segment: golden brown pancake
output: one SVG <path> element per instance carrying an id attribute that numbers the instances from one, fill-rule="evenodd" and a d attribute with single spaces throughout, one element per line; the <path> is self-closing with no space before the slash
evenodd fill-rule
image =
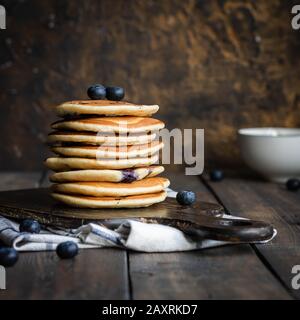
<path id="1" fill-rule="evenodd" d="M 70 115 L 86 115 L 125 116 L 127 115 L 132 116 L 151 116 L 159 110 L 159 105 L 147 105 L 135 104 L 122 101 L 96 100 L 83 100 L 81 101 L 72 101 L 66 102 L 56 107 L 56 113 L 60 116 L 64 117 Z"/>
<path id="2" fill-rule="evenodd" d="M 67 146 L 59 147 L 52 147 L 51 150 L 55 153 L 62 156 L 71 157 L 75 157 L 90 158 L 95 159 L 102 158 L 121 159 L 143 157 L 147 157 L 155 154 L 163 148 L 163 142 L 155 141 L 150 144 L 139 145 L 129 146 L 114 146 L 73 146 L 65 147 Z"/>
<path id="3" fill-rule="evenodd" d="M 129 134 L 121 134 L 121 135 L 110 133 L 100 133 L 98 134 L 93 132 L 63 131 L 56 131 L 48 134 L 48 142 L 53 143 L 61 143 L 59 144 L 67 143 L 86 144 L 95 145 L 99 145 L 103 144 L 116 146 L 117 145 L 138 145 L 148 143 L 154 141 L 156 137 L 156 133 L 142 134 L 137 133 Z"/>
<path id="4" fill-rule="evenodd" d="M 148 177 L 154 177 L 158 175 L 164 171 L 164 168 L 161 166 L 149 166 L 151 167 L 138 168 L 134 169 L 112 170 L 77 170 L 62 172 L 55 173 L 50 176 L 50 181 L 55 182 L 72 182 L 89 181 L 96 182 L 94 181 L 117 182 L 131 182 L 137 180 L 141 180 Z"/>
<path id="5" fill-rule="evenodd" d="M 82 131 L 101 132 L 132 133 L 146 133 L 152 131 L 156 131 L 164 128 L 164 123 L 159 120 L 151 118 L 139 117 L 123 116 L 125 117 L 112 117 L 94 118 L 90 118 L 64 121 L 58 121 L 52 124 L 52 128 L 57 130 L 71 130 Z"/>
<path id="6" fill-rule="evenodd" d="M 52 185 L 52 189 L 55 193 L 72 194 L 83 195 L 99 197 L 121 197 L 135 195 L 148 194 L 160 192 L 164 190 L 168 187 L 170 183 L 168 179 L 160 177 L 155 177 L 151 178 L 148 178 L 141 180 L 128 183 L 98 182 L 84 182 L 62 183 Z"/>
<path id="7" fill-rule="evenodd" d="M 163 191 L 162 192 L 151 194 L 139 195 L 124 197 L 93 197 L 73 195 L 69 195 L 57 193 L 51 193 L 52 197 L 57 200 L 69 206 L 81 208 L 132 208 L 147 207 L 156 203 L 161 202 L 165 200 L 167 196 L 167 192 Z"/>
<path id="8" fill-rule="evenodd" d="M 77 169 L 124 169 L 131 168 L 146 167 L 155 164 L 158 160 L 158 156 L 154 154 L 154 156 L 146 158 L 141 158 L 119 159 L 120 160 L 112 159 L 94 159 L 63 157 L 56 157 L 48 158 L 45 162 L 46 166 L 54 171 L 67 171 Z"/>

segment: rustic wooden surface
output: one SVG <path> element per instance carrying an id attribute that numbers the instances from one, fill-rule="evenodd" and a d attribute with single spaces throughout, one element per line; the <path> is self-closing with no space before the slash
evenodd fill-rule
<path id="1" fill-rule="evenodd" d="M 255 249 L 262 260 L 269 265 L 280 281 L 300 300 L 300 290 L 293 290 L 291 286 L 292 279 L 295 275 L 291 273 L 292 266 L 299 264 L 300 258 L 300 235 L 299 231 L 300 211 L 300 202 L 299 193 L 289 192 L 282 185 L 238 179 L 226 179 L 221 183 L 213 183 L 206 180 L 208 184 L 218 197 L 223 205 L 234 215 L 241 216 L 252 219 L 263 219 L 270 222 L 277 229 L 278 233 L 277 237 L 271 243 L 264 245 L 256 245 Z"/>
<path id="2" fill-rule="evenodd" d="M 134 253 L 129 255 L 130 274 L 133 294 L 133 298 L 138 299 L 272 299 L 288 299 L 289 295 L 268 270 L 256 255 L 250 245 L 239 245 L 185 253 L 159 254 L 150 254 Z M 200 181 L 198 177 L 185 177 L 180 174 L 170 176 L 173 187 L 175 186 L 179 189 L 189 189 L 199 191 L 203 200 L 216 202 L 215 198 Z"/>
<path id="3" fill-rule="evenodd" d="M 203 200 L 217 203 L 221 201 L 229 212 L 240 216 L 268 221 L 274 224 L 278 230 L 278 237 L 268 245 L 246 245 L 228 246 L 199 251 L 181 253 L 147 254 L 111 249 L 89 250 L 83 251 L 72 261 L 61 261 L 54 252 L 32 253 L 21 253 L 19 262 L 12 268 L 7 269 L 7 290 L 0 292 L 0 299 L 198 299 L 288 299 L 299 298 L 299 293 L 291 288 L 291 269 L 294 264 L 299 264 L 299 237 L 297 231 L 299 220 L 299 197 L 273 184 L 255 181 L 229 178 L 220 183 L 214 183 L 194 177 L 185 177 L 180 174 L 169 174 L 173 185 L 179 189 L 191 189 L 199 192 Z M 33 185 L 48 185 L 38 174 L 26 174 L 29 189 Z M 19 180 L 24 189 L 24 173 L 14 173 L 15 185 L 9 188 L 19 189 Z M 8 181 L 5 174 L 1 174 L 0 187 L 3 188 L 1 181 Z"/>
<path id="4" fill-rule="evenodd" d="M 207 166 L 237 167 L 241 164 L 236 143 L 236 129 L 240 127 L 265 126 L 300 126 L 300 121 L 299 32 L 291 29 L 291 7 L 298 1 L 292 0 L 253 1 L 249 0 L 163 0 L 116 0 L 86 1 L 64 0 L 34 0 L 28 1 L 2 0 L 1 4 L 7 8 L 7 29 L 0 31 L 0 134 L 6 141 L 0 145 L 0 167 L 5 170 L 40 169 L 47 150 L 43 143 L 54 115 L 50 107 L 59 102 L 76 98 L 86 98 L 85 87 L 94 82 L 124 86 L 127 91 L 127 98 L 135 102 L 158 103 L 161 107 L 158 117 L 166 121 L 168 128 L 205 128 Z"/>
<path id="5" fill-rule="evenodd" d="M 69 261 L 61 261 L 54 252 L 30 253 L 21 254 L 18 262 L 13 268 L 7 269 L 7 290 L 0 292 L 0 299 L 31 299 L 35 300 L 40 299 L 130 299 L 129 282 L 127 268 L 127 253 L 123 251 L 104 249 L 96 253 L 91 250 L 87 250 L 81 253 L 76 259 Z M 8 187 L 10 190 L 36 187 L 47 184 L 46 176 L 42 173 L 17 173 L 1 173 L 0 188 L 5 190 L 7 181 L 9 182 Z M 12 183 L 12 177 L 14 177 L 14 183 Z M 27 181 L 27 185 L 23 182 Z"/>

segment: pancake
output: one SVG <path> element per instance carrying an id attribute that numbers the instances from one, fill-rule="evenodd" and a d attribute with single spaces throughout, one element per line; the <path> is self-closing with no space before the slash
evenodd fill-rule
<path id="1" fill-rule="evenodd" d="M 142 180 L 129 183 L 98 182 L 84 182 L 62 183 L 52 185 L 52 190 L 57 193 L 82 195 L 100 197 L 121 197 L 135 195 L 148 194 L 160 192 L 164 190 L 168 187 L 170 183 L 168 179 L 160 177 L 154 177 L 152 178 L 147 178 Z"/>
<path id="2" fill-rule="evenodd" d="M 58 121 L 52 124 L 52 128 L 56 130 L 68 130 L 83 131 L 99 132 L 132 133 L 146 133 L 152 131 L 156 131 L 164 128 L 164 123 L 159 120 L 151 118 L 139 117 L 123 116 L 125 117 L 111 117 L 93 118 L 89 118 L 73 120 L 66 120 Z"/>
<path id="3" fill-rule="evenodd" d="M 147 207 L 156 203 L 163 202 L 166 198 L 168 194 L 164 191 L 152 194 L 130 196 L 126 197 L 92 197 L 73 195 L 69 195 L 57 193 L 51 193 L 52 197 L 57 200 L 72 207 L 83 208 L 132 208 Z"/>
<path id="4" fill-rule="evenodd" d="M 127 135 L 127 134 L 118 135 L 111 133 L 99 133 L 99 134 L 92 132 L 81 132 L 73 131 L 75 132 L 65 131 L 56 131 L 48 134 L 48 142 L 53 143 L 83 143 L 93 145 L 101 144 L 105 143 L 107 145 L 132 145 L 149 143 L 156 139 L 156 133 L 146 134 L 131 134 Z"/>
<path id="5" fill-rule="evenodd" d="M 84 100 L 82 101 L 74 101 L 66 102 L 60 105 L 55 108 L 57 115 L 62 117 L 70 115 L 98 115 L 121 116 L 127 116 L 125 115 L 134 116 L 151 116 L 159 110 L 159 105 L 146 105 L 134 104 L 122 101 L 96 100 Z"/>
<path id="6" fill-rule="evenodd" d="M 75 169 L 124 169 L 131 168 L 146 167 L 155 164 L 158 160 L 159 156 L 155 155 L 147 158 L 141 158 L 119 159 L 120 160 L 112 159 L 94 159 L 76 158 L 72 158 L 56 157 L 48 158 L 45 162 L 46 166 L 54 171 L 67 171 Z"/>
<path id="7" fill-rule="evenodd" d="M 59 147 L 52 147 L 51 150 L 55 153 L 62 156 L 71 157 L 91 158 L 96 159 L 101 158 L 122 159 L 142 157 L 147 157 L 153 155 L 163 148 L 163 142 L 155 141 L 150 144 L 116 147 L 118 146 L 73 146 L 65 147 L 67 146 Z"/>
<path id="8" fill-rule="evenodd" d="M 158 175 L 164 171 L 164 168 L 161 166 L 152 166 L 150 167 L 140 168 L 134 169 L 112 170 L 79 170 L 55 173 L 50 176 L 50 181 L 55 182 L 67 182 L 94 181 L 117 182 L 131 182 L 136 180 L 140 180 L 149 177 L 154 177 Z"/>

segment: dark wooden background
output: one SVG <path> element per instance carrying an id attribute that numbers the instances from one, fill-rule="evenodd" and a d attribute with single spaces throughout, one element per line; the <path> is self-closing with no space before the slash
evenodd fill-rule
<path id="1" fill-rule="evenodd" d="M 124 86 L 127 91 L 127 99 L 134 102 L 157 103 L 161 106 L 159 117 L 167 122 L 168 128 L 206 128 L 206 165 L 236 168 L 241 166 L 236 139 L 236 130 L 241 127 L 256 126 L 300 126 L 300 120 L 300 31 L 293 31 L 291 27 L 291 7 L 298 1 L 192 0 L 138 0 L 30 0 L 4 0 L 0 3 L 7 8 L 7 30 L 0 30 L 0 170 L 40 169 L 48 149 L 43 145 L 51 121 L 55 118 L 49 107 L 65 100 L 85 98 L 86 87 L 93 82 Z"/>

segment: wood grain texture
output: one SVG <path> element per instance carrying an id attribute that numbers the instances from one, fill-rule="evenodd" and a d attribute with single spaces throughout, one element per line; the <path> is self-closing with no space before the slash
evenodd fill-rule
<path id="1" fill-rule="evenodd" d="M 195 252 L 160 254 L 129 253 L 129 262 L 131 286 L 134 299 L 287 299 L 291 297 L 284 288 L 263 264 L 249 245 L 238 245 L 211 249 Z M 173 188 L 179 189 L 188 189 L 200 192 L 202 201 L 217 201 L 197 177 L 186 177 L 181 174 L 171 174 L 170 178 Z"/>
<path id="2" fill-rule="evenodd" d="M 271 269 L 282 282 L 290 291 L 293 296 L 300 299 L 300 291 L 292 289 L 292 278 L 296 275 L 291 272 L 294 265 L 298 265 L 300 260 L 300 253 L 299 249 L 300 243 L 299 225 L 300 217 L 300 212 L 299 208 L 300 204 L 299 194 L 287 191 L 284 186 L 265 182 L 237 179 L 238 178 L 231 179 L 227 178 L 223 182 L 217 183 L 208 182 L 210 186 L 218 196 L 221 202 L 229 211 L 232 214 L 252 219 L 261 220 L 270 223 L 277 229 L 278 233 L 277 237 L 268 244 L 260 245 L 255 245 L 256 250 L 261 258 Z"/>
<path id="3" fill-rule="evenodd" d="M 236 142 L 235 132 L 238 127 L 259 126 L 300 126 L 300 83 L 298 54 L 300 46 L 299 34 L 290 27 L 291 8 L 295 1 L 210 0 L 173 0 L 155 1 L 121 0 L 83 1 L 57 0 L 33 1 L 2 0 L 8 11 L 7 30 L 0 30 L 0 134 L 6 141 L 0 145 L 0 168 L 5 169 L 33 169 L 42 167 L 42 160 L 46 157 L 47 149 L 43 143 L 54 115 L 50 107 L 64 100 L 86 98 L 86 86 L 95 82 L 124 86 L 129 100 L 134 102 L 157 103 L 161 106 L 159 117 L 166 122 L 168 128 L 205 128 L 206 150 L 206 161 L 208 166 L 236 167 L 241 165 Z"/>
<path id="4" fill-rule="evenodd" d="M 61 300 L 88 299 L 96 300 L 117 299 L 128 299 L 128 287 L 126 254 L 122 250 L 104 249 L 99 250 L 81 250 L 78 256 L 72 260 L 61 260 L 54 252 L 22 253 L 18 262 L 14 267 L 7 269 L 7 290 L 0 292 L 0 300 L 10 299 L 35 300 L 50 300 L 57 299 Z"/>
<path id="5" fill-rule="evenodd" d="M 127 255 L 125 251 L 110 249 L 102 249 L 100 250 L 81 250 L 75 260 L 63 260 L 59 259 L 55 252 L 36 252 L 21 253 L 19 260 L 15 266 L 11 268 L 7 268 L 7 290 L 0 292 L 0 300 L 11 299 L 23 300 L 60 299 L 66 300 L 75 299 L 92 299 L 96 300 L 111 299 L 129 299 L 130 295 L 127 264 Z M 35 185 L 38 186 L 43 185 L 47 176 L 42 173 L 2 173 L 0 175 L 0 190 L 10 189 L 31 188 Z"/>
<path id="6" fill-rule="evenodd" d="M 289 296 L 282 287 L 260 261 L 248 245 L 212 249 L 200 252 L 161 254 L 143 254 L 129 253 L 130 278 L 134 298 L 142 299 L 147 298 L 174 298 L 178 299 L 195 298 L 221 299 L 236 298 L 259 298 L 263 299 L 276 298 L 288 299 Z M 105 249 L 82 251 L 74 261 L 61 261 L 52 252 L 22 254 L 18 263 L 14 268 L 8 269 L 8 290 L 0 294 L 1 299 L 127 299 L 131 297 L 129 286 L 127 263 L 128 255 L 124 251 Z M 179 189 L 188 187 L 193 190 L 199 190 L 201 199 L 208 201 L 215 201 L 214 198 L 196 177 L 187 179 L 177 175 L 170 177 L 174 187 Z M 14 182 L 18 184 L 17 174 Z"/>

